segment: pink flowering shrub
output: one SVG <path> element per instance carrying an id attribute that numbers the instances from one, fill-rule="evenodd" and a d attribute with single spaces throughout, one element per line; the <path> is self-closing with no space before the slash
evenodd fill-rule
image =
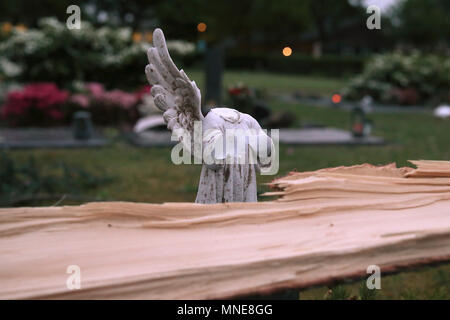
<path id="1" fill-rule="evenodd" d="M 67 91 L 61 90 L 53 83 L 35 83 L 25 86 L 21 91 L 13 91 L 8 93 L 6 101 L 1 110 L 1 115 L 10 125 L 17 126 L 26 126 L 30 125 L 39 126 L 55 125 L 60 123 L 64 120 L 63 105 L 67 101 L 69 94 Z"/>
<path id="2" fill-rule="evenodd" d="M 116 89 L 111 91 L 105 91 L 103 87 L 99 84 L 95 83 L 90 83 L 87 87 L 90 92 L 92 96 L 93 101 L 97 104 L 101 105 L 114 106 L 125 109 L 129 109 L 135 105 L 138 101 L 138 98 L 133 94 L 125 92 L 121 90 Z"/>
<path id="3" fill-rule="evenodd" d="M 141 87 L 141 88 L 136 91 L 135 95 L 140 101 L 144 95 L 149 94 L 150 94 L 152 85 L 145 85 Z"/>
<path id="4" fill-rule="evenodd" d="M 101 83 L 88 83 L 84 85 L 86 92 L 72 95 L 69 100 L 70 104 L 77 109 L 87 109 L 91 112 L 94 123 L 105 125 L 114 125 L 126 123 L 132 123 L 136 121 L 138 117 L 137 106 L 142 98 L 139 94 L 129 93 L 118 89 L 107 91 Z"/>
<path id="5" fill-rule="evenodd" d="M 90 111 L 94 124 L 103 125 L 111 125 L 134 124 L 137 120 L 139 115 L 136 107 L 141 103 L 143 95 L 150 91 L 150 87 L 146 86 L 134 93 L 130 93 L 116 89 L 108 91 L 100 83 L 88 83 L 84 85 L 84 89 L 72 94 L 66 91 L 58 89 L 56 85 L 52 83 L 35 83 L 26 86 L 21 90 L 9 92 L 5 103 L 1 109 L 1 116 L 9 125 L 16 126 L 54 126 L 66 124 L 70 124 L 73 113 L 79 110 Z"/>
<path id="6" fill-rule="evenodd" d="M 89 107 L 90 103 L 89 97 L 87 95 L 83 94 L 74 94 L 69 98 L 69 102 L 84 109 Z"/>

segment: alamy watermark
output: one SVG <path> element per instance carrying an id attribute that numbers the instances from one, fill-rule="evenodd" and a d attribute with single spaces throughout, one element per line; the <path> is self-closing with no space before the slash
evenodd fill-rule
<path id="1" fill-rule="evenodd" d="M 378 6 L 374 5 L 371 5 L 367 7 L 366 12 L 368 14 L 372 14 L 367 18 L 366 23 L 366 25 L 369 30 L 372 30 L 377 29 L 377 30 L 381 29 L 381 10 Z"/>
<path id="2" fill-rule="evenodd" d="M 380 290 L 381 288 L 381 271 L 379 266 L 375 265 L 371 265 L 367 267 L 367 273 L 372 275 L 367 278 L 366 283 L 367 288 L 371 290 L 376 289 Z"/>
<path id="3" fill-rule="evenodd" d="M 69 290 L 76 290 L 81 289 L 81 268 L 77 265 L 69 265 L 67 268 L 66 273 L 71 275 L 67 278 L 66 283 L 66 285 Z"/>
<path id="4" fill-rule="evenodd" d="M 77 30 L 81 29 L 81 8 L 77 5 L 71 5 L 66 8 L 66 13 L 71 15 L 66 19 L 66 25 L 69 30 L 77 29 Z M 378 6 L 374 5 L 367 6 L 366 13 L 371 15 L 366 19 L 366 25 L 369 30 L 377 29 L 377 30 L 381 29 L 381 10 Z"/>
<path id="5" fill-rule="evenodd" d="M 262 175 L 273 175 L 277 173 L 279 168 L 279 129 L 270 129 L 270 137 L 266 129 L 227 129 L 223 131 L 216 128 L 202 131 L 202 121 L 194 121 L 193 138 L 189 131 L 182 128 L 172 130 L 171 141 L 180 141 L 173 148 L 171 154 L 171 159 L 174 164 L 204 164 L 213 166 L 229 164 L 242 164 L 257 165 Z"/>
<path id="6" fill-rule="evenodd" d="M 71 15 L 66 19 L 66 25 L 69 30 L 77 29 L 77 30 L 81 29 L 81 10 L 79 6 L 77 5 L 71 5 L 67 7 L 66 12 L 66 13 Z"/>

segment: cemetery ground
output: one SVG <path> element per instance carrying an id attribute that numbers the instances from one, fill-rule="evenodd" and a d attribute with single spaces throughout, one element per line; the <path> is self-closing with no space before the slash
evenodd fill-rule
<path id="1" fill-rule="evenodd" d="M 201 165 L 173 165 L 170 158 L 171 149 L 167 147 L 143 148 L 134 147 L 119 138 L 117 130 L 109 128 L 103 132 L 114 141 L 108 147 L 87 149 L 47 149 L 15 150 L 6 153 L 17 163 L 25 162 L 32 155 L 37 164 L 51 171 L 61 162 L 71 166 L 79 167 L 89 172 L 103 173 L 112 177 L 110 181 L 96 188 L 83 191 L 82 195 L 85 199 L 77 201 L 68 197 L 57 204 L 68 205 L 93 200 L 111 200 L 159 203 L 179 201 L 190 202 L 195 200 Z M 427 114 L 409 113 L 376 113 L 368 116 L 375 122 L 374 133 L 390 142 L 386 145 L 380 146 L 294 146 L 280 145 L 280 169 L 276 176 L 258 176 L 259 194 L 268 191 L 264 183 L 295 170 L 302 171 L 315 170 L 321 168 L 364 163 L 381 164 L 396 162 L 398 166 L 408 165 L 407 159 L 450 160 L 450 123 Z M 375 299 L 450 299 L 450 264 L 438 266 L 428 267 L 395 275 L 382 275 L 381 282 L 382 289 L 377 291 Z M 262 73 L 232 73 L 225 74 L 224 85 L 231 85 L 241 81 L 250 86 L 280 92 L 291 92 L 299 88 L 312 93 L 331 95 L 339 90 L 346 80 L 324 79 L 317 77 L 275 76 Z M 327 108 L 321 108 L 295 103 L 286 103 L 270 97 L 267 102 L 273 111 L 288 110 L 295 114 L 299 123 L 312 123 L 345 129 L 350 129 L 350 113 L 344 110 Z M 370 293 L 360 291 L 361 281 L 334 287 L 332 294 L 327 294 L 328 288 L 322 287 L 302 291 L 300 295 L 301 299 L 343 298 L 359 297 L 370 298 Z M 188 74 L 199 83 L 199 87 L 203 87 L 201 74 L 189 70 Z M 35 205 L 53 205 L 56 200 L 33 203 Z"/>
<path id="2" fill-rule="evenodd" d="M 342 88 L 347 83 L 347 78 L 332 78 L 320 76 L 308 75 L 290 75 L 270 72 L 258 71 L 228 71 L 224 73 L 223 86 L 227 87 L 241 83 L 253 88 L 257 88 L 269 92 L 289 93 L 298 90 L 312 94 L 331 94 Z M 196 82 L 199 88 L 204 88 L 204 76 L 202 71 L 194 69 L 192 70 L 186 70 L 187 75 Z"/>

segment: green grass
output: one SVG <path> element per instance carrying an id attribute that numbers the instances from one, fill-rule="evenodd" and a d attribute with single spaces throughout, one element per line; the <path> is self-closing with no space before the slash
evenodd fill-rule
<path id="1" fill-rule="evenodd" d="M 108 174 L 116 177 L 115 182 L 106 185 L 100 190 L 89 191 L 88 196 L 120 200 L 154 202 L 177 201 L 194 201 L 196 192 L 196 187 L 201 169 L 199 165 L 173 165 L 170 160 L 170 148 L 137 148 L 122 142 L 117 142 L 113 146 L 96 149 L 54 150 L 30 150 L 12 151 L 10 155 L 19 160 L 26 160 L 31 153 L 39 162 L 56 163 L 60 161 L 89 170 L 102 169 Z M 329 146 L 325 147 L 307 146 L 280 146 L 280 169 L 277 176 L 282 176 L 293 170 L 302 171 L 344 165 L 350 165 L 367 162 L 374 164 L 383 164 L 395 162 L 400 166 L 408 165 L 407 159 L 419 159 L 450 160 L 450 127 L 448 122 L 423 114 L 377 114 L 370 117 L 375 121 L 375 134 L 385 138 L 392 143 L 385 146 Z M 350 124 L 350 116 L 347 111 L 324 109 L 301 105 L 287 104 L 271 101 L 270 105 L 276 111 L 289 110 L 297 114 L 297 121 L 313 122 L 340 128 L 348 128 Z M 259 183 L 270 182 L 275 176 L 260 176 Z M 260 192 L 266 191 L 262 183 L 259 187 Z"/>
<path id="2" fill-rule="evenodd" d="M 288 75 L 284 74 L 264 72 L 236 71 L 227 71 L 224 75 L 223 84 L 225 88 L 240 83 L 256 88 L 272 92 L 283 93 L 297 91 L 307 92 L 313 94 L 328 95 L 337 92 L 345 86 L 347 82 L 347 79 L 337 78 L 327 78 L 316 76 Z M 193 69 L 185 71 L 189 77 L 197 83 L 200 88 L 204 88 L 204 73 L 200 70 Z"/>
<path id="3" fill-rule="evenodd" d="M 103 170 L 116 179 L 101 188 L 89 191 L 84 195 L 107 200 L 119 200 L 149 202 L 194 201 L 200 172 L 200 165 L 173 165 L 170 160 L 170 148 L 136 148 L 117 140 L 111 147 L 92 149 L 58 150 L 31 150 L 9 151 L 10 156 L 19 161 L 25 160 L 32 154 L 39 163 L 55 164 L 61 162 L 94 171 Z M 392 143 L 385 146 L 330 146 L 324 147 L 280 146 L 280 169 L 277 176 L 282 176 L 293 170 L 315 170 L 320 168 L 363 163 L 382 164 L 395 162 L 400 166 L 408 165 L 407 160 L 412 159 L 450 160 L 450 123 L 424 114 L 377 114 L 369 116 L 375 121 L 375 134 L 383 137 Z M 424 268 L 418 271 L 382 276 L 382 288 L 374 297 L 378 299 L 450 299 L 449 286 L 450 264 L 437 267 Z M 283 76 L 263 73 L 248 73 L 228 72 L 225 77 L 225 85 L 233 83 L 239 80 L 254 86 L 277 90 L 291 91 L 300 88 L 307 88 L 314 92 L 327 94 L 339 89 L 345 83 L 340 80 Z M 292 111 L 297 117 L 298 122 L 312 122 L 340 128 L 350 128 L 350 113 L 341 110 L 323 109 L 304 105 L 283 103 L 269 99 L 268 103 L 275 112 L 287 110 Z M 334 297 L 359 296 L 361 281 L 350 284 L 346 284 L 334 291 Z M 320 287 L 301 292 L 300 299 L 321 299 L 327 297 L 328 288 Z M 266 191 L 262 183 L 272 180 L 275 176 L 260 176 L 259 181 L 259 193 Z M 199 73 L 189 71 L 191 78 L 202 81 Z M 69 202 L 63 201 L 63 205 Z"/>
<path id="4" fill-rule="evenodd" d="M 351 283 L 339 285 L 331 288 L 325 287 L 318 287 L 300 292 L 300 299 L 308 300 L 327 299 L 335 299 L 339 300 L 348 299 L 359 299 L 363 300 L 384 299 L 409 300 L 423 299 L 444 300 L 450 299 L 450 263 L 445 265 L 429 267 L 423 267 L 414 271 L 409 271 L 391 275 L 385 275 L 381 274 L 381 290 L 368 290 L 365 284 L 365 280 L 357 281 Z"/>

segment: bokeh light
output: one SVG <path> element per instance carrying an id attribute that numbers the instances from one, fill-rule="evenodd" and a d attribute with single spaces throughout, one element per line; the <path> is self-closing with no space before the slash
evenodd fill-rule
<path id="1" fill-rule="evenodd" d="M 207 27 L 205 23 L 201 22 L 197 25 L 197 30 L 200 32 L 205 32 Z"/>
<path id="2" fill-rule="evenodd" d="M 136 42 L 141 42 L 142 40 L 142 33 L 138 32 L 134 32 L 136 33 L 133 33 L 132 38 L 133 42 L 138 43 Z"/>
<path id="3" fill-rule="evenodd" d="M 282 54 L 285 56 L 290 56 L 292 53 L 292 49 L 289 47 L 284 47 L 282 51 Z"/>
<path id="4" fill-rule="evenodd" d="M 8 33 L 12 30 L 13 26 L 10 22 L 6 22 L 2 24 L 1 29 L 3 33 Z"/>
<path id="5" fill-rule="evenodd" d="M 334 94 L 332 97 L 332 102 L 336 104 L 341 102 L 341 96 L 338 94 Z"/>
<path id="6" fill-rule="evenodd" d="M 145 37 L 146 41 L 150 43 L 151 41 L 152 43 L 153 38 L 153 34 L 151 32 L 147 32 L 145 35 Z"/>

